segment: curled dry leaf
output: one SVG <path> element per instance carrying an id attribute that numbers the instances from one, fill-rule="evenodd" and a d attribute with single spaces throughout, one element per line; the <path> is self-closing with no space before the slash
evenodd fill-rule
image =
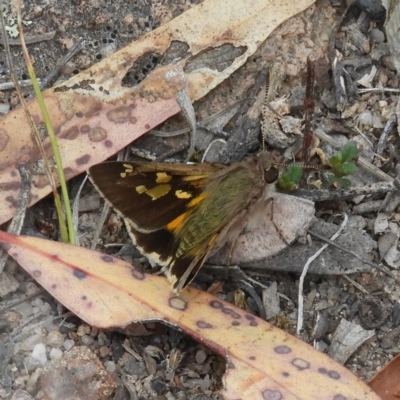
<path id="1" fill-rule="evenodd" d="M 249 217 L 251 217 L 244 231 L 239 237 L 234 248 L 231 251 L 231 246 L 226 246 L 217 254 L 211 258 L 210 262 L 221 265 L 226 263 L 230 256 L 231 264 L 238 264 L 250 266 L 256 265 L 259 267 L 264 264 L 263 261 L 279 253 L 299 237 L 305 235 L 310 225 L 314 219 L 314 203 L 308 200 L 293 196 L 279 193 L 274 193 L 271 195 L 272 201 L 260 204 L 260 209 L 255 209 Z"/>
<path id="2" fill-rule="evenodd" d="M 151 320 L 159 320 L 181 329 L 227 358 L 227 366 L 222 393 L 225 399 L 240 399 L 332 400 L 336 399 L 357 400 L 379 400 L 378 396 L 365 384 L 346 369 L 308 345 L 270 324 L 207 293 L 189 287 L 178 297 L 170 292 L 167 280 L 162 277 L 142 274 L 134 270 L 130 264 L 116 258 L 86 249 L 32 237 L 17 237 L 0 231 L 0 243 L 39 283 L 68 308 L 88 323 L 100 328 L 124 327 L 132 322 Z"/>
<path id="3" fill-rule="evenodd" d="M 151 32 L 85 71 L 65 82 L 44 92 L 43 94 L 53 125 L 58 136 L 64 171 L 68 179 L 86 170 L 92 165 L 103 161 L 140 136 L 180 111 L 174 94 L 186 87 L 192 101 L 200 99 L 241 66 L 278 25 L 313 4 L 315 0 L 299 0 L 294 2 L 279 0 L 237 0 L 233 3 L 222 0 L 205 0 L 168 23 Z M 16 171 L 16 164 L 23 162 L 36 163 L 40 156 L 27 119 L 21 108 L 12 111 L 0 120 L 0 224 L 8 220 L 13 216 L 19 193 L 20 179 Z M 183 49 L 181 57 L 174 65 L 167 61 L 148 75 L 138 86 L 128 87 L 123 85 L 125 74 L 142 60 L 153 55 L 163 60 L 171 60 L 172 56 L 169 52 L 178 45 Z M 222 71 L 200 62 L 207 52 L 218 50 L 232 50 L 233 59 L 226 63 Z M 36 173 L 32 180 L 32 204 L 51 192 L 46 177 Z M 38 127 L 44 127 L 37 100 L 32 100 L 27 107 Z M 51 155 L 49 143 L 46 139 L 45 144 L 46 152 Z"/>

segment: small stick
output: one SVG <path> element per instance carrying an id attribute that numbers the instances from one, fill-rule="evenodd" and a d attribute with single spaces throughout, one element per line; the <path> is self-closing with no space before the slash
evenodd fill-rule
<path id="1" fill-rule="evenodd" d="M 375 268 L 384 273 L 390 277 L 396 280 L 396 278 L 392 272 L 384 267 L 378 264 L 373 263 L 362 257 L 353 251 L 346 248 L 336 243 L 331 240 L 324 237 L 315 232 L 308 230 L 308 234 L 309 233 L 319 239 L 334 247 L 335 247 L 344 252 L 350 254 L 362 262 L 374 268 Z"/>
<path id="2" fill-rule="evenodd" d="M 293 195 L 297 195 L 304 198 L 317 202 L 332 200 L 337 200 L 364 195 L 394 192 L 400 189 L 399 185 L 399 181 L 395 180 L 392 182 L 378 182 L 373 184 L 367 185 L 351 188 L 342 188 L 334 191 L 330 190 L 312 190 L 298 189 L 290 193 Z"/>
<path id="3" fill-rule="evenodd" d="M 297 327 L 296 332 L 298 336 L 303 327 L 303 319 L 304 299 L 303 294 L 304 280 L 309 268 L 311 264 L 330 244 L 324 244 L 314 255 L 309 258 L 303 268 L 302 274 L 301 274 L 299 282 L 298 301 L 298 312 Z M 341 225 L 335 234 L 331 238 L 331 240 L 335 240 L 340 234 L 343 230 L 347 224 L 348 218 L 347 214 L 343 214 L 344 219 Z"/>
<path id="4" fill-rule="evenodd" d="M 397 120 L 397 116 L 394 112 L 390 117 L 386 123 L 381 135 L 380 136 L 377 146 L 375 151 L 377 155 L 382 155 L 383 151 L 386 146 L 386 144 L 389 134 L 393 128 Z"/>
<path id="5" fill-rule="evenodd" d="M 78 42 L 73 45 L 69 50 L 61 59 L 49 74 L 44 78 L 40 84 L 40 89 L 43 90 L 54 83 L 57 78 L 59 74 L 61 69 L 78 53 L 82 50 L 86 42 L 81 38 Z"/>
<path id="6" fill-rule="evenodd" d="M 47 33 L 38 35 L 26 36 L 25 37 L 25 43 L 28 44 L 39 43 L 37 42 L 47 41 L 53 39 L 56 33 L 56 31 L 52 31 Z M 8 39 L 7 41 L 10 46 L 19 46 L 21 45 L 21 41 L 18 37 L 18 39 Z M 4 46 L 5 41 L 2 35 L 0 33 L 0 44 Z"/>
<path id="7" fill-rule="evenodd" d="M 30 171 L 26 164 L 20 164 L 18 168 L 21 178 L 21 187 L 18 201 L 15 214 L 7 230 L 8 233 L 15 235 L 19 235 L 22 229 L 23 224 L 25 219 L 26 210 L 30 202 L 30 186 L 31 178 Z M 0 257 L 0 274 L 4 269 L 5 265 L 8 255 L 4 250 Z"/>

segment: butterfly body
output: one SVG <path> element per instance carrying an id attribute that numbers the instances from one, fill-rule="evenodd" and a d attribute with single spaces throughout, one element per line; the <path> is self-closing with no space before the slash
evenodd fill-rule
<path id="1" fill-rule="evenodd" d="M 216 164 L 183 164 L 112 162 L 95 165 L 89 169 L 90 179 L 102 195 L 123 218 L 134 243 L 141 252 L 153 261 L 163 266 L 174 291 L 179 292 L 190 283 L 206 259 L 218 250 L 228 241 L 233 242 L 242 229 L 248 213 L 256 203 L 265 199 L 272 188 L 270 183 L 277 179 L 277 171 L 273 166 L 273 159 L 269 153 L 262 152 L 249 160 L 234 164 L 229 167 Z"/>

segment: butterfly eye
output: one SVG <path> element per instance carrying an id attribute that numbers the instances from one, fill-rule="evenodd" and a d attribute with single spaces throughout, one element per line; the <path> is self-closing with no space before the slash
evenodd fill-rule
<path id="1" fill-rule="evenodd" d="M 275 182 L 278 179 L 279 173 L 278 169 L 274 167 L 270 167 L 272 168 L 266 169 L 264 171 L 264 178 L 265 182 L 270 184 Z"/>

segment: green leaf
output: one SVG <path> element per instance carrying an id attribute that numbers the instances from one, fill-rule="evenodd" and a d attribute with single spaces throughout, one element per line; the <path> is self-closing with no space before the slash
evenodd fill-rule
<path id="1" fill-rule="evenodd" d="M 288 166 L 287 168 L 282 174 L 279 178 L 277 182 L 277 188 L 282 191 L 285 192 L 293 191 L 297 188 L 301 178 L 302 172 L 302 168 L 298 166 Z"/>
<path id="2" fill-rule="evenodd" d="M 358 170 L 357 166 L 351 162 L 346 162 L 340 166 L 337 170 L 338 173 L 343 176 L 348 175 L 354 173 Z"/>
<path id="3" fill-rule="evenodd" d="M 356 160 L 358 157 L 358 150 L 357 145 L 353 142 L 349 142 L 341 149 L 342 159 L 343 163 L 350 161 Z"/>

